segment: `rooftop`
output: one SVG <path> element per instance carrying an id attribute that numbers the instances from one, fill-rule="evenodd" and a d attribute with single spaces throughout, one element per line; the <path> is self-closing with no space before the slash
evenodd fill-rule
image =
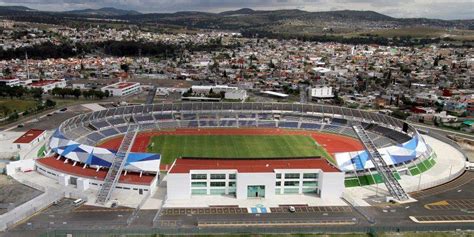
<path id="1" fill-rule="evenodd" d="M 46 131 L 38 129 L 30 129 L 14 141 L 14 143 L 23 143 L 27 144 L 30 143 Z"/>
<path id="2" fill-rule="evenodd" d="M 55 170 L 64 173 L 81 177 L 92 179 L 100 180 L 100 181 L 104 180 L 107 174 L 108 169 L 101 169 L 98 171 L 95 169 L 87 167 L 85 168 L 80 164 L 73 167 L 73 161 L 69 161 L 68 163 L 64 163 L 64 159 L 62 158 L 58 161 L 56 157 L 48 157 L 46 158 L 37 159 L 36 162 Z M 129 172 L 125 175 L 121 175 L 119 179 L 119 183 L 123 183 L 145 185 L 149 185 L 154 179 L 155 175 L 151 175 L 143 174 L 141 177 L 139 173 Z"/>
<path id="3" fill-rule="evenodd" d="M 176 160 L 169 172 L 172 173 L 188 173 L 192 170 L 227 170 L 231 169 L 236 170 L 240 173 L 266 173 L 273 172 L 277 169 L 320 169 L 324 172 L 341 172 L 341 171 L 325 159 L 319 158 L 300 158 L 278 159 L 236 159 L 192 158 L 182 158 Z"/>
<path id="4" fill-rule="evenodd" d="M 39 80 L 41 81 L 36 81 L 31 83 L 30 85 L 29 83 L 29 86 L 38 87 L 47 86 L 45 85 L 53 84 L 61 81 L 57 80 Z"/>
<path id="5" fill-rule="evenodd" d="M 289 95 L 282 93 L 271 91 L 262 91 L 261 93 L 269 95 L 274 96 L 285 98 L 289 96 Z"/>
<path id="6" fill-rule="evenodd" d="M 115 89 L 122 89 L 127 88 L 133 86 L 135 86 L 135 84 L 139 84 L 140 83 L 132 82 L 120 82 L 106 86 L 106 88 Z"/>

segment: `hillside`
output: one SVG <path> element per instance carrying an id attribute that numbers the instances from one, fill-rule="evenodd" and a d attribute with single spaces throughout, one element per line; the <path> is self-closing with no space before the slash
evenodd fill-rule
<path id="1" fill-rule="evenodd" d="M 67 14 L 81 15 L 102 16 L 113 16 L 134 15 L 140 15 L 141 13 L 137 11 L 129 10 L 125 10 L 109 7 L 105 8 L 95 9 L 88 9 L 76 10 L 61 12 Z"/>
<path id="2" fill-rule="evenodd" d="M 68 23 L 73 21 L 77 24 L 90 23 L 101 19 L 101 21 L 120 20 L 126 24 L 134 24 L 144 28 L 161 30 L 165 28 L 180 29 L 200 29 L 223 30 L 245 32 L 249 35 L 257 34 L 262 35 L 281 34 L 289 36 L 312 36 L 317 35 L 354 36 L 371 34 L 376 31 L 407 28 L 442 29 L 441 35 L 449 34 L 452 29 L 474 31 L 474 20 L 447 20 L 420 18 L 395 18 L 372 11 L 356 11 L 350 10 L 334 11 L 312 12 L 294 9 L 263 11 L 246 8 L 218 13 L 213 13 L 193 11 L 187 11 L 171 13 L 152 13 L 144 14 L 134 11 L 111 8 L 89 9 L 59 12 L 52 12 L 38 11 L 23 7 L 0 7 L 0 17 L 15 20 L 56 24 L 60 22 Z M 432 33 L 425 37 L 433 37 Z"/>

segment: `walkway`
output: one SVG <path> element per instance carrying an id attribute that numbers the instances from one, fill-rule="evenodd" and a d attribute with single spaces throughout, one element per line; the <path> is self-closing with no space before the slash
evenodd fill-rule
<path id="1" fill-rule="evenodd" d="M 464 171 L 465 163 L 464 156 L 458 150 L 446 143 L 431 137 L 423 135 L 424 138 L 427 144 L 431 146 L 437 155 L 436 164 L 430 169 L 420 175 L 415 176 L 403 175 L 401 177 L 400 183 L 406 192 L 412 192 L 436 186 L 447 182 L 456 177 Z M 359 206 L 370 206 L 364 199 L 378 195 L 388 195 L 388 191 L 382 183 L 377 185 L 349 188 L 345 189 L 344 193 L 355 201 Z"/>

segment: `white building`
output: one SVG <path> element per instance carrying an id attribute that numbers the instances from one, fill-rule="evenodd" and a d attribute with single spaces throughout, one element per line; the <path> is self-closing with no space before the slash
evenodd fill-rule
<path id="1" fill-rule="evenodd" d="M 141 91 L 140 84 L 141 83 L 135 82 L 118 82 L 101 88 L 101 91 L 105 92 L 107 91 L 113 96 L 125 96 L 138 93 Z"/>
<path id="2" fill-rule="evenodd" d="M 216 93 L 225 92 L 239 90 L 238 87 L 231 87 L 226 85 L 206 86 L 197 86 L 193 85 L 191 88 L 193 92 L 198 93 L 203 93 L 207 94 L 208 93 L 212 90 L 213 93 Z"/>
<path id="3" fill-rule="evenodd" d="M 321 87 L 312 88 L 310 93 L 312 98 L 322 99 L 326 99 L 333 98 L 334 96 L 332 87 L 325 86 L 321 86 Z"/>
<path id="4" fill-rule="evenodd" d="M 50 91 L 55 88 L 65 88 L 66 86 L 66 82 L 63 78 L 62 80 L 41 80 L 33 81 L 32 83 L 28 84 L 27 85 L 28 88 L 38 88 L 42 89 L 44 93 L 48 93 L 46 92 Z"/>
<path id="5" fill-rule="evenodd" d="M 9 79 L 3 78 L 1 79 L 0 80 L 0 85 L 11 86 L 9 87 L 17 86 L 21 86 L 20 81 L 18 78 L 11 78 Z"/>
<path id="6" fill-rule="evenodd" d="M 45 140 L 46 135 L 45 130 L 35 129 L 30 129 L 19 137 L 12 143 L 16 144 L 17 149 L 29 149 L 33 147 L 36 144 L 44 140 Z"/>
<path id="7" fill-rule="evenodd" d="M 331 72 L 331 69 L 322 67 L 314 67 L 313 70 L 313 72 L 317 75 L 323 76 Z"/>
<path id="8" fill-rule="evenodd" d="M 247 91 L 245 90 L 231 90 L 233 91 L 229 91 L 225 92 L 224 98 L 226 99 L 233 100 L 243 100 L 247 98 Z"/>
<path id="9" fill-rule="evenodd" d="M 183 199 L 190 199 L 194 196 L 213 195 L 224 195 L 234 197 L 238 199 L 261 198 L 271 198 L 277 195 L 312 195 L 316 198 L 328 199 L 340 198 L 344 189 L 344 173 L 324 159 L 317 158 L 305 159 L 205 159 L 182 158 L 176 160 L 169 171 L 167 178 L 167 192 L 168 200 Z"/>

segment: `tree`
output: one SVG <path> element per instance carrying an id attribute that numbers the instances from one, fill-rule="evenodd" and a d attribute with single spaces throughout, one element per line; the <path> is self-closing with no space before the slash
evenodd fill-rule
<path id="1" fill-rule="evenodd" d="M 6 76 L 10 76 L 11 74 L 11 69 L 8 67 L 4 69 L 3 72 L 5 75 Z"/>
<path id="2" fill-rule="evenodd" d="M 47 99 L 45 103 L 45 106 L 48 107 L 55 107 L 56 106 L 56 102 L 52 100 L 48 99 Z"/>
<path id="3" fill-rule="evenodd" d="M 95 91 L 95 96 L 100 99 L 103 99 L 105 97 L 105 93 L 101 91 Z"/>
<path id="4" fill-rule="evenodd" d="M 79 89 L 74 89 L 72 92 L 73 96 L 77 99 L 81 96 L 81 90 Z"/>
<path id="5" fill-rule="evenodd" d="M 391 115 L 396 118 L 404 120 L 409 116 L 409 113 L 404 112 L 400 110 L 396 110 L 394 111 L 393 111 Z"/>
<path id="6" fill-rule="evenodd" d="M 124 72 L 128 73 L 129 69 L 129 65 L 127 64 L 121 64 L 120 67 Z"/>
<path id="7" fill-rule="evenodd" d="M 57 87 L 56 87 L 51 90 L 51 94 L 55 96 L 59 96 L 60 94 L 61 88 Z"/>
<path id="8" fill-rule="evenodd" d="M 34 97 L 33 98 L 39 101 L 42 99 L 43 94 L 43 90 L 39 88 L 34 88 L 30 90 L 30 94 Z"/>
<path id="9" fill-rule="evenodd" d="M 0 112 L 3 116 L 4 117 L 9 116 L 7 115 L 11 113 L 11 109 L 7 107 L 4 105 L 0 105 Z"/>

